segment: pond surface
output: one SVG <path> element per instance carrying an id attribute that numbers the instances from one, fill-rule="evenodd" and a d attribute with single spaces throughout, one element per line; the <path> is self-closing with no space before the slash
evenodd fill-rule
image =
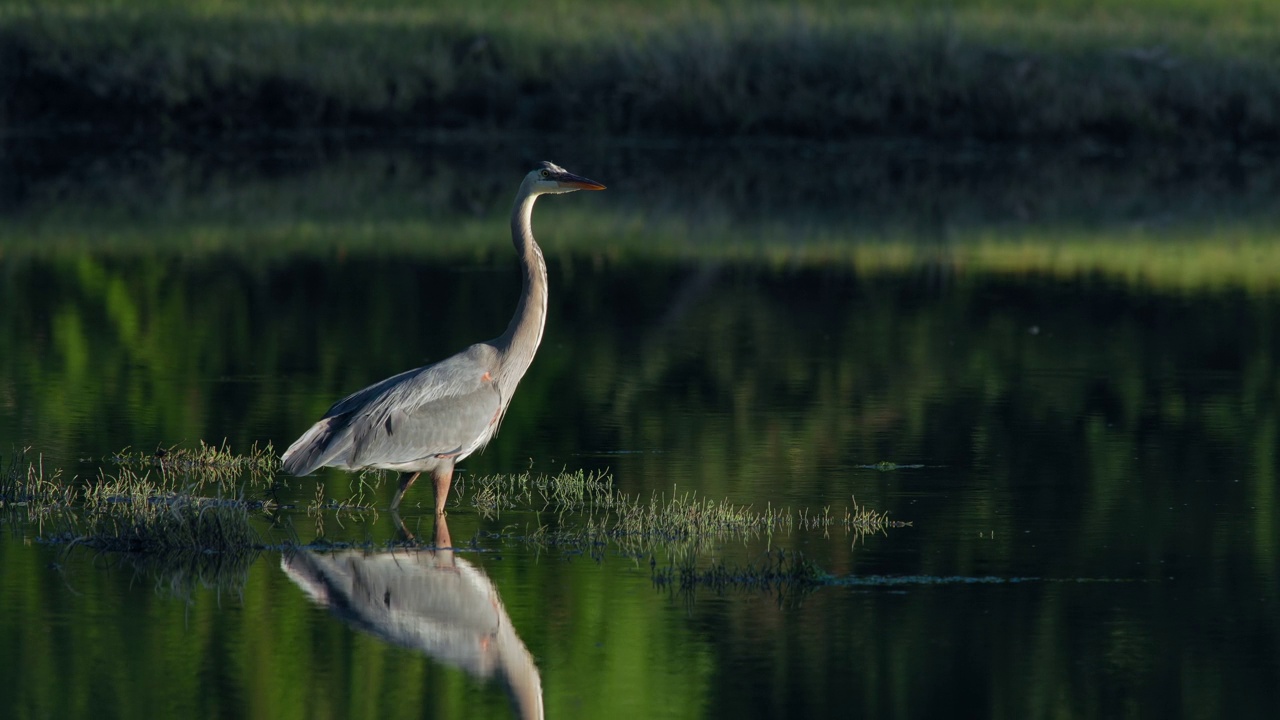
<path id="1" fill-rule="evenodd" d="M 412 489 L 398 518 L 386 511 L 395 482 L 331 470 L 236 491 L 277 506 L 251 518 L 262 544 L 250 556 L 178 563 L 81 547 L 7 507 L 0 518 L 0 715 L 11 717 L 514 717 L 545 707 L 547 717 L 1268 717 L 1280 667 L 1277 469 L 1280 452 L 1280 192 L 1265 165 L 1161 158 L 1048 158 L 986 151 L 936 158 L 926 149 L 666 148 L 546 146 L 514 139 L 495 152 L 467 145 L 229 147 L 199 152 L 94 149 L 85 141 L 6 143 L 0 210 L 0 453 L 62 471 L 58 481 L 93 486 L 114 452 L 212 444 L 286 447 L 343 394 L 502 333 L 520 292 L 505 221 L 519 177 L 544 155 L 611 188 L 540 200 L 533 223 L 550 265 L 551 300 L 544 342 L 491 446 L 462 463 L 445 526 L 434 523 L 429 486 Z M 585 547 L 531 541 L 539 530 L 588 522 L 534 503 L 490 513 L 476 504 L 477 479 L 494 474 L 606 472 L 617 492 L 648 499 L 691 496 L 801 516 L 868 507 L 899 522 L 872 534 L 790 528 L 694 543 L 655 538 Z M 664 568 L 766 567 L 779 553 L 800 553 L 830 577 L 816 587 L 680 585 Z M 325 501 L 370 507 L 314 510 L 318 483 Z"/>

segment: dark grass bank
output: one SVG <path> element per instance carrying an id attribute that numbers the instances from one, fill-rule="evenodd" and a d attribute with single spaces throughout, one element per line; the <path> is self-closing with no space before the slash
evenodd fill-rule
<path id="1" fill-rule="evenodd" d="M 1163 42 L 1161 34 L 1082 25 L 1023 33 L 921 13 L 909 18 L 763 8 L 722 13 L 673 15 L 664 22 L 568 23 L 532 28 L 513 19 L 447 19 L 415 14 L 305 15 L 195 14 L 161 8 L 148 11 L 13 13 L 0 16 L 0 128 L 12 132 L 82 129 L 170 139 L 260 131 L 326 130 L 527 132 L 607 136 L 776 137 L 836 142 L 875 136 L 954 140 L 1241 146 L 1280 142 L 1280 60 L 1255 38 L 1248 49 L 1221 43 Z"/>

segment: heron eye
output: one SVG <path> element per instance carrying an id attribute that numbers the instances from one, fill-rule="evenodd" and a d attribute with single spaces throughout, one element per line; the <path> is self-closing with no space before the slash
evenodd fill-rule
<path id="1" fill-rule="evenodd" d="M 544 169 L 541 172 L 541 176 L 544 178 L 548 178 L 550 174 L 548 170 Z"/>

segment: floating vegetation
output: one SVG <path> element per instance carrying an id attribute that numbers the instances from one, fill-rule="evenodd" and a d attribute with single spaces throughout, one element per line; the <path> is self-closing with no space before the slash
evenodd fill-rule
<path id="1" fill-rule="evenodd" d="M 137 451 L 127 448 L 109 456 L 105 459 L 114 464 L 131 468 L 155 468 L 166 474 L 181 474 L 191 476 L 203 485 L 210 482 L 224 484 L 245 477 L 251 485 L 268 484 L 280 466 L 280 461 L 271 443 L 260 448 L 255 442 L 247 454 L 241 455 L 234 453 L 225 441 L 219 446 L 210 445 L 201 440 L 198 448 L 160 447 L 151 452 Z"/>
<path id="2" fill-rule="evenodd" d="M 29 463 L 24 452 L 15 457 L 0 476 L 0 508 L 23 512 L 19 517 L 37 525 L 41 541 L 86 546 L 104 550 L 164 555 L 174 553 L 216 554 L 250 552 L 263 544 L 249 522 L 252 514 L 273 512 L 276 506 L 271 499 L 253 500 L 231 495 L 203 496 L 198 491 L 211 482 L 226 485 L 222 477 L 200 480 L 162 469 L 140 473 L 123 463 L 116 473 L 100 471 L 95 478 L 82 482 L 63 480 L 60 468 L 46 471 L 42 457 Z M 204 445 L 208 458 L 220 454 L 231 457 L 224 449 L 210 453 Z"/>
<path id="3" fill-rule="evenodd" d="M 742 566 L 730 565 L 718 560 L 705 567 L 699 567 L 695 558 L 688 558 L 659 569 L 651 560 L 652 580 L 655 586 L 683 593 L 691 593 L 700 588 L 721 592 L 733 589 L 757 591 L 777 591 L 780 595 L 808 590 L 831 583 L 832 578 L 815 563 L 804 558 L 802 553 L 779 550 L 770 553 L 764 562 Z"/>
<path id="4" fill-rule="evenodd" d="M 15 455 L 0 477 L 0 512 L 0 520 L 8 515 L 36 525 L 39 532 L 44 532 L 47 527 L 63 525 L 67 515 L 72 511 L 76 497 L 75 489 L 61 481 L 61 469 L 54 469 L 46 476 L 42 455 L 33 464 L 26 461 L 27 449 Z"/>
<path id="5" fill-rule="evenodd" d="M 899 464 L 887 461 L 883 461 L 872 464 L 866 464 L 854 466 L 860 469 L 870 469 L 885 472 L 903 469 L 917 469 L 927 467 L 922 464 Z"/>
<path id="6" fill-rule="evenodd" d="M 117 551 L 160 553 L 179 551 L 217 552 L 242 551 L 262 544 L 249 523 L 250 511 L 270 511 L 274 506 L 273 502 L 203 497 L 179 491 L 174 487 L 173 476 L 162 474 L 153 482 L 151 474 L 140 475 L 123 467 L 115 476 L 104 473 L 84 490 L 80 521 L 77 525 L 76 543 Z"/>
<path id="7" fill-rule="evenodd" d="M 485 517 L 498 517 L 502 511 L 523 508 L 536 508 L 541 504 L 541 510 L 553 509 L 558 512 L 605 509 L 627 502 L 626 498 L 614 491 L 612 476 L 606 471 L 587 472 L 579 470 L 573 472 L 563 472 L 556 475 L 533 475 L 527 472 L 518 474 L 485 476 L 461 481 L 458 486 L 459 495 L 465 494 L 470 488 L 471 494 L 470 502 Z"/>
<path id="8" fill-rule="evenodd" d="M 149 453 L 126 449 L 105 459 L 111 464 L 90 478 L 64 479 L 59 469 L 47 470 L 41 459 L 30 463 L 25 452 L 12 460 L 0 476 L 0 509 L 22 509 L 28 522 L 39 521 L 39 541 L 123 553 L 124 560 L 149 574 L 175 595 L 186 596 L 200 586 L 232 587 L 258 553 L 270 547 L 255 528 L 255 519 L 273 516 L 280 509 L 272 498 L 250 499 L 244 491 L 272 474 L 278 463 L 270 445 L 241 456 L 222 446 L 201 445 L 196 449 L 165 448 Z M 767 504 L 763 509 L 702 497 L 694 492 L 654 492 L 646 498 L 619 492 L 610 473 L 577 471 L 548 475 L 522 474 L 459 478 L 456 503 L 468 502 L 487 520 L 511 511 L 536 514 L 535 526 L 522 532 L 512 523 L 496 533 L 478 533 L 471 546 L 484 537 L 541 551 L 554 548 L 566 554 L 587 553 L 597 559 L 614 552 L 634 558 L 651 557 L 659 547 L 668 552 L 672 563 L 660 570 L 651 559 L 655 585 L 686 592 L 695 588 L 793 591 L 826 583 L 828 578 L 815 564 L 796 554 L 774 549 L 767 562 L 742 566 L 700 562 L 703 552 L 720 543 L 773 537 L 780 533 L 843 530 L 856 538 L 907 524 L 856 503 L 843 509 L 795 510 Z M 295 506 L 315 522 L 315 543 L 348 547 L 347 540 L 328 541 L 325 530 L 332 520 L 345 530 L 344 521 L 375 511 L 376 483 L 361 475 L 352 479 L 350 498 L 331 499 L 328 483 L 316 482 L 312 501 Z M 395 548 L 421 545 L 393 513 L 407 539 L 395 543 Z M 301 546 L 296 534 L 285 546 Z"/>
<path id="9" fill-rule="evenodd" d="M 61 470 L 55 469 L 46 477 L 42 455 L 32 464 L 26 460 L 27 449 L 15 455 L 0 477 L 0 509 L 13 506 L 22 507 L 69 506 L 74 498 L 74 490 L 60 482 Z"/>
<path id="10" fill-rule="evenodd" d="M 791 532 L 842 529 L 858 537 L 910 524 L 889 519 L 889 515 L 859 505 L 854 497 L 850 508 L 835 512 L 828 506 L 817 512 L 774 507 L 771 503 L 761 511 L 725 500 L 716 501 L 690 493 L 653 493 L 647 501 L 617 491 L 608 472 L 587 473 L 581 470 L 553 475 L 498 475 L 475 478 L 459 486 L 460 495 L 470 490 L 470 503 L 486 518 L 499 517 L 503 511 L 532 509 L 555 516 L 552 523 L 543 523 L 517 540 L 537 547 L 587 549 L 596 557 L 608 543 L 618 544 L 626 554 L 640 555 L 657 542 L 684 552 L 694 552 L 710 543 Z"/>

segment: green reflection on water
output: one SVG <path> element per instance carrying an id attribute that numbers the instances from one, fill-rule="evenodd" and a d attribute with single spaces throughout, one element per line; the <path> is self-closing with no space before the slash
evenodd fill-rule
<path id="1" fill-rule="evenodd" d="M 538 142 L 509 137 L 442 145 L 404 140 L 389 148 L 257 143 L 187 153 L 148 147 L 106 151 L 91 139 L 78 139 L 93 153 L 86 158 L 73 141 L 0 138 L 0 257 L 12 260 L 93 252 L 131 255 L 161 252 L 204 257 L 230 252 L 260 266 L 309 258 L 330 263 L 355 255 L 411 255 L 424 261 L 473 262 L 508 258 L 506 218 L 516 178 L 542 154 L 613 182 L 613 190 L 571 203 L 543 203 L 535 227 L 548 255 L 611 261 L 750 262 L 782 267 L 838 267 L 863 275 L 935 266 L 961 273 L 1097 277 L 1169 291 L 1242 287 L 1252 292 L 1280 288 L 1280 170 L 1252 155 L 1218 161 L 1137 151 L 1122 157 L 992 147 L 957 148 L 885 143 L 843 146 L 680 147 Z"/>
<path id="2" fill-rule="evenodd" d="M 553 295 L 545 342 L 494 444 L 466 464 L 469 474 L 610 467 L 621 490 L 646 495 L 678 488 L 743 504 L 818 507 L 857 501 L 914 523 L 910 530 L 853 544 L 848 538 L 776 537 L 767 542 L 802 549 L 832 575 L 1125 580 L 874 590 L 831 587 L 781 609 L 770 598 L 697 596 L 689 606 L 652 591 L 647 569 L 626 558 L 531 557 L 509 548 L 477 554 L 542 672 L 550 715 L 722 716 L 866 714 L 934 716 L 963 707 L 985 716 L 1256 715 L 1271 709 L 1262 692 L 1280 665 L 1277 565 L 1277 296 L 1270 199 L 1244 191 L 1245 205 L 1221 204 L 1234 244 L 1211 232 L 1210 210 L 1163 231 L 1119 231 L 1135 213 L 1119 210 L 1093 228 L 1075 218 L 1096 196 L 1052 196 L 1043 202 L 1075 207 L 1011 232 L 989 218 L 955 215 L 974 195 L 947 206 L 948 222 L 911 226 L 908 201 L 875 218 L 887 241 L 839 243 L 868 229 L 825 204 L 780 203 L 778 214 L 812 223 L 798 241 L 773 225 L 715 218 L 767 216 L 750 190 L 728 190 L 720 214 L 658 194 L 676 207 L 650 218 L 624 200 L 587 209 L 540 207 L 536 225 L 548 248 Z M 411 194 L 431 173 L 373 183 L 388 162 L 347 182 L 342 169 L 212 194 L 192 181 L 151 215 L 108 190 L 100 204 L 26 200 L 6 215 L 0 259 L 0 443 L 33 447 L 66 468 L 122 448 L 227 440 L 237 448 L 269 440 L 282 448 L 340 395 L 502 331 L 518 292 L 502 219 L 510 190 L 504 182 L 470 197 L 448 182 Z M 501 692 L 328 621 L 267 561 L 222 595 L 197 591 L 186 605 L 115 562 L 24 545 L 26 530 L 7 525 L 0 547 L 0 643 L 0 688 L 22 715 L 113 714 L 506 716 Z M 459 511 L 455 538 L 501 528 Z M 348 531 L 382 540 L 391 529 L 375 521 Z M 284 494 L 310 498 L 311 479 L 291 481 Z M 347 195 L 379 205 L 322 210 Z M 1188 190 L 1155 203 L 1165 209 L 1197 194 Z M 884 462 L 908 466 L 888 474 L 865 466 Z M 319 481 L 345 487 L 348 476 L 330 472 Z"/>

